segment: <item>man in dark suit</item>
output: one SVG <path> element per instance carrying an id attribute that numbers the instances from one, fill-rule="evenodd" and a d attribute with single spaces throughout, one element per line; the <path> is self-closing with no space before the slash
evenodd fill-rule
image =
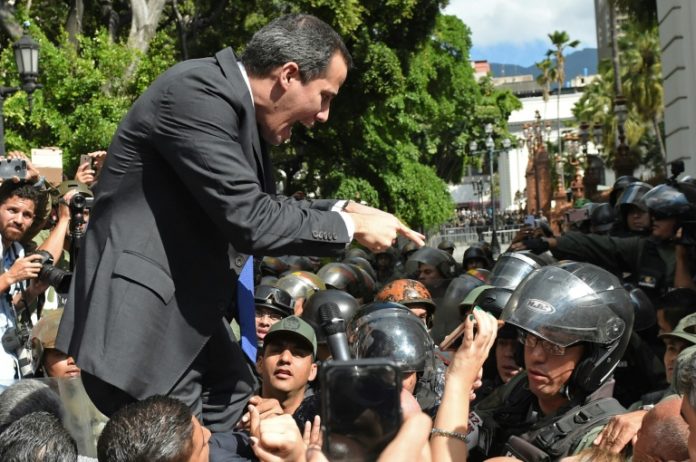
<path id="1" fill-rule="evenodd" d="M 84 388 L 101 411 L 109 415 L 126 403 L 163 393 L 184 401 L 212 432 L 229 430 L 239 418 L 256 381 L 228 325 L 235 312 L 235 285 L 248 254 L 265 255 L 297 254 L 336 255 L 354 238 L 372 250 L 385 250 L 399 233 L 422 244 L 422 238 L 390 214 L 351 202 L 343 203 L 331 200 L 303 201 L 276 198 L 270 158 L 264 142 L 276 145 L 288 140 L 295 122 L 308 126 L 328 120 L 330 102 L 344 81 L 352 58 L 338 35 L 327 24 L 309 15 L 288 15 L 270 23 L 254 35 L 240 61 L 230 48 L 218 52 L 215 57 L 179 63 L 160 76 L 133 106 L 115 133 L 95 191 L 96 198 L 55 347 L 73 356 L 83 372 Z"/>

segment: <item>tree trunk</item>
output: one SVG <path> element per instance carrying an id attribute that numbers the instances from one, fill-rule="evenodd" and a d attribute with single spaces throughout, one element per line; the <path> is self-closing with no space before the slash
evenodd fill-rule
<path id="1" fill-rule="evenodd" d="M 659 125 L 658 117 L 654 116 L 652 120 L 653 128 L 655 135 L 657 139 L 665 174 L 665 178 L 667 178 L 668 174 L 667 155 L 663 137 L 662 132 Z"/>
<path id="2" fill-rule="evenodd" d="M 23 31 L 22 26 L 18 23 L 16 18 L 14 15 L 14 7 L 5 2 L 3 0 L 0 4 L 0 26 L 11 39 L 13 42 L 19 39 L 22 35 Z"/>
<path id="3" fill-rule="evenodd" d="M 77 36 L 82 34 L 83 19 L 84 11 L 84 4 L 83 0 L 74 0 L 71 5 L 66 25 L 69 40 L 77 51 L 79 45 Z"/>
<path id="4" fill-rule="evenodd" d="M 132 18 L 130 31 L 128 41 L 129 48 L 139 51 L 142 54 L 146 54 L 150 43 L 156 33 L 159 20 L 167 0 L 131 0 Z M 136 57 L 126 71 L 125 78 L 127 79 L 131 77 L 137 67 L 140 58 Z"/>

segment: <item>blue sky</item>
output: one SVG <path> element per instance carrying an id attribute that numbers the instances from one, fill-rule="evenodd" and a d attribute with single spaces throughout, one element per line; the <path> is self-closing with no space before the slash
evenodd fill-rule
<path id="1" fill-rule="evenodd" d="M 472 29 L 472 44 L 471 59 L 529 66 L 542 59 L 547 49 L 551 47 L 547 34 L 557 30 L 564 30 L 569 33 L 572 40 L 580 40 L 579 49 L 596 47 L 596 35 L 593 0 L 451 0 L 444 12 L 458 17 Z"/>

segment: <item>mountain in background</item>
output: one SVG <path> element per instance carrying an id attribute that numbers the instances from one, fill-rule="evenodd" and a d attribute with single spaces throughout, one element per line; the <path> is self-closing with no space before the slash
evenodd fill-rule
<path id="1" fill-rule="evenodd" d="M 580 75 L 591 75 L 597 73 L 597 48 L 587 48 L 582 50 L 577 51 L 566 56 L 565 70 L 566 80 L 569 80 Z M 490 63 L 491 71 L 494 77 L 525 75 L 531 74 L 536 78 L 540 73 L 539 69 L 533 64 L 527 67 L 518 65 L 495 63 Z M 542 55 L 539 60 L 544 59 Z"/>

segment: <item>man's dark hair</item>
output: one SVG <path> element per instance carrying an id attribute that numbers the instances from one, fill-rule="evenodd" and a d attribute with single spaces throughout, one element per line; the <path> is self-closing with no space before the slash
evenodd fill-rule
<path id="1" fill-rule="evenodd" d="M 7 180 L 0 185 L 0 204 L 2 204 L 9 198 L 14 196 L 33 201 L 35 205 L 35 209 L 38 208 L 40 193 L 34 186 L 22 181 L 17 183 Z"/>
<path id="2" fill-rule="evenodd" d="M 58 418 L 46 412 L 35 412 L 26 415 L 12 423 L 4 432 L 0 433 L 0 460 L 18 462 L 73 462 L 77 460 L 77 447 L 74 440 L 63 426 Z"/>
<path id="3" fill-rule="evenodd" d="M 255 33 L 241 56 L 242 61 L 246 70 L 250 75 L 262 77 L 269 75 L 272 70 L 288 62 L 298 63 L 301 82 L 305 83 L 324 75 L 331 59 L 337 51 L 341 54 L 349 70 L 352 66 L 352 58 L 343 41 L 336 31 L 323 21 L 313 16 L 305 14 L 290 14 L 276 19 L 265 26 Z"/>
<path id="4" fill-rule="evenodd" d="M 159 395 L 155 395 L 142 401 L 127 405 L 114 413 L 99 437 L 97 449 L 99 462 L 182 462 L 188 459 L 193 449 L 192 441 L 193 431 L 192 414 L 189 408 L 179 400 Z"/>
<path id="5" fill-rule="evenodd" d="M 59 419 L 63 416 L 63 407 L 59 395 L 45 383 L 39 380 L 29 379 L 23 379 L 11 385 L 0 394 L 0 433 L 8 427 L 14 422 L 20 418 L 31 413 L 40 412 L 44 412 L 49 413 Z"/>
<path id="6" fill-rule="evenodd" d="M 663 310 L 665 321 L 674 329 L 680 320 L 686 316 L 696 312 L 696 291 L 686 288 L 680 288 L 669 292 L 659 300 L 657 308 Z"/>

